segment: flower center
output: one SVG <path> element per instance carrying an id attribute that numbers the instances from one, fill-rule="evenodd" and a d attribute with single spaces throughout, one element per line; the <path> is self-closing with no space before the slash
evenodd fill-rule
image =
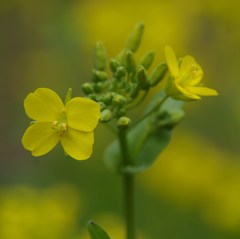
<path id="1" fill-rule="evenodd" d="M 188 85 L 192 83 L 190 82 L 196 79 L 196 78 L 201 76 L 202 75 L 202 71 L 201 70 L 196 64 L 192 64 L 188 71 L 180 77 L 179 82 L 181 82 L 182 85 Z"/>
<path id="2" fill-rule="evenodd" d="M 66 131 L 67 129 L 67 117 L 65 112 L 63 111 L 61 115 L 58 119 L 58 120 L 53 121 L 52 125 L 52 129 L 56 131 L 59 136 L 62 137 Z"/>

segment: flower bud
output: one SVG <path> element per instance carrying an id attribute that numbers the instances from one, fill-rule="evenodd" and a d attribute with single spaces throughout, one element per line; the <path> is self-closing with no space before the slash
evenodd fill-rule
<path id="1" fill-rule="evenodd" d="M 94 87 L 95 92 L 99 93 L 103 91 L 105 89 L 106 85 L 105 86 L 104 82 L 98 82 L 96 83 L 95 83 L 93 87 Z"/>
<path id="2" fill-rule="evenodd" d="M 149 78 L 149 84 L 150 86 L 154 86 L 164 79 L 164 77 L 166 73 L 168 68 L 167 67 L 166 63 L 162 63 L 160 64 L 155 68 L 153 70 Z"/>
<path id="3" fill-rule="evenodd" d="M 106 65 L 106 50 L 103 43 L 101 42 L 97 42 L 95 46 L 93 55 L 95 56 L 93 57 L 94 63 L 94 68 L 98 70 L 102 70 L 101 71 L 105 69 Z"/>
<path id="4" fill-rule="evenodd" d="M 125 116 L 123 116 L 119 118 L 117 122 L 117 124 L 118 128 L 122 129 L 126 129 L 130 126 L 132 122 L 131 119 Z"/>
<path id="5" fill-rule="evenodd" d="M 108 92 L 110 93 L 107 93 L 101 96 L 101 97 L 102 98 L 98 99 L 107 105 L 110 105 L 112 102 L 113 97 L 112 93 Z"/>
<path id="6" fill-rule="evenodd" d="M 97 82 L 101 81 L 105 81 L 109 78 L 108 77 L 107 73 L 103 71 L 93 70 L 92 72 L 93 76 L 91 77 L 93 77 L 93 81 Z"/>
<path id="7" fill-rule="evenodd" d="M 120 64 L 117 60 L 112 58 L 110 61 L 109 65 L 112 72 L 116 72 L 117 68 L 121 65 Z"/>
<path id="8" fill-rule="evenodd" d="M 101 113 L 100 120 L 100 122 L 110 122 L 108 121 L 112 120 L 113 116 L 112 112 L 108 109 L 104 109 Z"/>
<path id="9" fill-rule="evenodd" d="M 126 68 L 124 66 L 120 66 L 117 68 L 116 75 L 117 79 L 121 78 L 126 76 L 127 72 L 126 73 Z"/>
<path id="10" fill-rule="evenodd" d="M 147 53 L 141 58 L 140 62 L 140 66 L 141 64 L 146 70 L 149 69 L 149 68 L 151 65 L 154 59 L 155 53 L 156 52 L 151 51 Z"/>
<path id="11" fill-rule="evenodd" d="M 137 24 L 134 29 L 129 35 L 126 42 L 125 47 L 129 49 L 133 52 L 135 52 L 138 48 L 141 42 L 142 37 L 144 29 L 144 24 L 141 22 Z"/>
<path id="12" fill-rule="evenodd" d="M 126 104 L 127 100 L 126 97 L 123 96 L 118 94 L 115 94 L 113 98 L 113 103 L 116 105 L 122 105 Z"/>
<path id="13" fill-rule="evenodd" d="M 87 96 L 91 99 L 95 101 L 98 101 L 98 96 L 94 93 L 90 94 Z"/>
<path id="14" fill-rule="evenodd" d="M 140 88 L 141 89 L 147 89 L 149 87 L 148 82 L 147 72 L 146 71 L 144 67 L 140 65 L 137 70 L 137 81 Z"/>
<path id="15" fill-rule="evenodd" d="M 126 57 L 126 67 L 128 72 L 130 72 L 134 71 L 136 66 L 135 63 L 134 56 L 132 51 L 128 51 Z"/>
<path id="16" fill-rule="evenodd" d="M 118 55 L 116 58 L 122 65 L 126 67 L 128 73 L 129 72 L 130 72 L 134 70 L 135 68 L 135 62 L 134 58 L 133 53 L 130 49 L 124 48 Z"/>
<path id="17" fill-rule="evenodd" d="M 131 83 L 130 90 L 130 95 L 132 98 L 136 98 L 139 92 L 139 88 L 138 84 L 133 83 L 132 85 Z"/>
<path id="18" fill-rule="evenodd" d="M 82 89 L 85 94 L 90 94 L 94 92 L 93 85 L 91 83 L 87 82 L 82 85 Z"/>
<path id="19" fill-rule="evenodd" d="M 125 60 L 126 62 L 125 58 L 126 60 L 126 52 L 130 50 L 125 48 L 123 49 L 122 49 L 116 57 L 116 61 L 120 63 L 120 65 L 125 65 Z"/>

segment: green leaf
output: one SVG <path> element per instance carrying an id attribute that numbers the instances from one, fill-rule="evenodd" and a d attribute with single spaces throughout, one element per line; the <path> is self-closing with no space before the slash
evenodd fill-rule
<path id="1" fill-rule="evenodd" d="M 111 239 L 107 233 L 99 226 L 92 221 L 89 221 L 87 226 L 89 234 L 90 234 L 91 239 Z"/>
<path id="2" fill-rule="evenodd" d="M 131 160 L 132 160 L 131 165 L 125 166 L 122 165 L 122 156 L 120 151 L 119 142 L 115 141 L 106 149 L 105 154 L 105 162 L 109 169 L 116 172 L 125 173 L 135 173 L 139 172 L 144 171 L 152 165 L 157 158 L 160 153 L 164 150 L 171 140 L 171 136 L 172 130 L 176 125 L 182 118 L 184 114 L 181 108 L 182 106 L 182 102 L 174 100 L 170 98 L 166 100 L 158 111 L 138 124 L 128 132 L 127 138 L 129 146 L 129 152 Z M 163 91 L 154 96 L 146 112 L 149 112 L 164 96 Z"/>

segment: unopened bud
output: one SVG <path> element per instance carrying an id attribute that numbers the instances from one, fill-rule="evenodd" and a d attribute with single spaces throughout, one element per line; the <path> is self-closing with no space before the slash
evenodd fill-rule
<path id="1" fill-rule="evenodd" d="M 123 116 L 119 118 L 117 122 L 117 124 L 118 128 L 122 129 L 126 129 L 130 126 L 132 122 L 131 119 L 125 116 Z"/>
<path id="2" fill-rule="evenodd" d="M 130 50 L 129 49 L 125 48 L 123 49 L 122 49 L 116 57 L 116 61 L 120 63 L 120 65 L 125 65 L 126 59 L 126 52 Z"/>
<path id="3" fill-rule="evenodd" d="M 101 101 L 107 105 L 111 104 L 112 102 L 113 97 L 112 93 L 107 93 L 103 95 L 102 95 L 100 99 L 100 101 Z"/>
<path id="4" fill-rule="evenodd" d="M 135 62 L 134 58 L 133 53 L 130 49 L 126 48 L 124 48 L 118 55 L 116 58 L 122 65 L 126 67 L 127 71 L 130 72 L 134 70 L 135 68 Z"/>
<path id="5" fill-rule="evenodd" d="M 142 37 L 144 29 L 144 24 L 141 22 L 137 24 L 134 29 L 129 35 L 126 42 L 125 47 L 129 49 L 133 52 L 135 52 L 138 48 L 141 42 Z"/>
<path id="6" fill-rule="evenodd" d="M 93 58 L 94 62 L 94 68 L 98 70 L 104 70 L 106 66 L 106 50 L 103 43 L 101 42 L 97 42 L 94 49 L 94 54 L 93 52 L 94 56 Z"/>
<path id="7" fill-rule="evenodd" d="M 113 103 L 117 105 L 122 105 L 126 104 L 127 100 L 124 96 L 117 94 L 115 95 L 114 95 L 113 99 Z"/>
<path id="8" fill-rule="evenodd" d="M 140 88 L 141 89 L 147 89 L 149 87 L 148 82 L 147 72 L 146 71 L 144 67 L 140 65 L 137 70 L 137 81 Z"/>
<path id="9" fill-rule="evenodd" d="M 95 101 L 98 101 L 98 96 L 94 93 L 90 94 L 87 96 L 91 99 Z"/>
<path id="10" fill-rule="evenodd" d="M 126 57 L 126 67 L 128 72 L 131 72 L 135 70 L 135 65 L 136 67 L 135 63 L 134 56 L 132 51 L 128 51 Z"/>
<path id="11" fill-rule="evenodd" d="M 108 109 L 104 109 L 101 113 L 100 120 L 102 122 L 110 122 L 108 121 L 112 120 L 113 116 L 112 112 Z"/>
<path id="12" fill-rule="evenodd" d="M 100 107 L 100 111 L 103 111 L 106 107 L 105 103 L 101 102 L 98 102 Z"/>
<path id="13" fill-rule="evenodd" d="M 160 64 L 155 68 L 153 70 L 149 78 L 149 82 L 150 86 L 154 86 L 164 79 L 164 77 L 166 73 L 168 68 L 167 69 L 167 65 L 166 63 L 162 63 Z"/>
<path id="14" fill-rule="evenodd" d="M 132 85 L 131 83 L 130 90 L 130 95 L 132 98 L 136 98 L 139 92 L 139 85 L 134 83 Z"/>
<path id="15" fill-rule="evenodd" d="M 116 75 L 117 79 L 121 78 L 126 76 L 127 72 L 125 67 L 124 66 L 120 66 L 117 68 Z"/>
<path id="16" fill-rule="evenodd" d="M 105 89 L 106 85 L 105 86 L 104 82 L 98 82 L 94 84 L 94 88 L 95 92 L 99 92 L 97 93 L 101 92 Z"/>
<path id="17" fill-rule="evenodd" d="M 154 59 L 155 53 L 156 52 L 151 51 L 147 53 L 141 58 L 140 62 L 140 66 L 141 64 L 146 70 L 149 69 L 149 68 L 151 65 Z"/>
<path id="18" fill-rule="evenodd" d="M 112 72 L 116 72 L 117 68 L 121 65 L 120 64 L 116 59 L 111 59 L 109 65 Z"/>
<path id="19" fill-rule="evenodd" d="M 92 72 L 93 76 L 93 81 L 97 82 L 102 81 L 106 81 L 108 78 L 108 76 L 106 72 L 97 70 L 93 70 Z"/>
<path id="20" fill-rule="evenodd" d="M 82 89 L 85 94 L 90 94 L 94 92 L 93 85 L 91 83 L 87 82 L 82 85 Z"/>

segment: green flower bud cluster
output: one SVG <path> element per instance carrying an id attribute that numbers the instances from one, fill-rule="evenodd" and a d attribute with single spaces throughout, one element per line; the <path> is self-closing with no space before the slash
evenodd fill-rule
<path id="1" fill-rule="evenodd" d="M 166 63 L 162 63 L 157 66 L 149 73 L 147 73 L 154 59 L 155 53 L 151 51 L 147 52 L 139 61 L 136 60 L 134 54 L 137 50 L 141 42 L 144 29 L 143 23 L 138 23 L 128 37 L 124 47 L 116 57 L 107 62 L 106 50 L 102 42 L 97 42 L 94 49 L 94 68 L 92 72 L 92 81 L 83 84 L 82 87 L 83 92 L 90 98 L 100 104 L 101 110 L 101 115 L 100 122 L 108 122 L 115 119 L 118 127 L 127 128 L 131 123 L 131 119 L 126 116 L 128 109 L 134 107 L 131 107 L 138 98 L 140 98 L 143 92 L 147 92 L 150 88 L 155 86 L 162 81 L 167 71 L 167 67 Z"/>

